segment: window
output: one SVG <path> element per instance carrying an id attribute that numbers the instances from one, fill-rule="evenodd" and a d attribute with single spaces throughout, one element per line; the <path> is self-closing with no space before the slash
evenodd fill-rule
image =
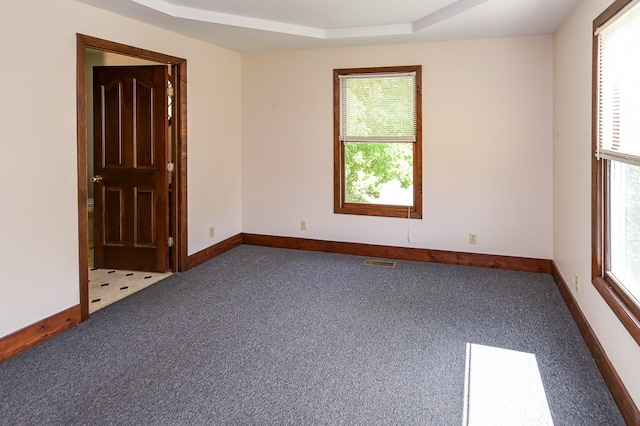
<path id="1" fill-rule="evenodd" d="M 593 274 L 595 286 L 635 339 L 640 345 L 640 78 L 640 0 L 618 0 L 594 21 L 594 128 L 593 143 L 595 154 L 593 161 Z"/>
<path id="2" fill-rule="evenodd" d="M 334 69 L 334 212 L 338 213 L 395 217 L 421 218 L 422 214 L 421 101 L 421 66 L 348 69 Z"/>

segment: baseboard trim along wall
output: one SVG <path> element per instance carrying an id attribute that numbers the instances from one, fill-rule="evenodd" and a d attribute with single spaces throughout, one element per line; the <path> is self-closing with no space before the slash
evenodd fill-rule
<path id="1" fill-rule="evenodd" d="M 242 234 L 238 234 L 229 238 L 193 254 L 188 257 L 188 269 L 191 269 L 208 261 L 220 255 L 225 252 L 242 244 L 243 240 Z"/>
<path id="2" fill-rule="evenodd" d="M 591 353 L 625 421 L 628 425 L 640 425 L 640 412 L 631 397 L 608 357 L 595 334 L 573 296 L 567 283 L 562 276 L 554 261 L 550 261 L 552 269 L 551 274 Z"/>
<path id="3" fill-rule="evenodd" d="M 540 259 L 506 256 L 446 251 L 365 244 L 359 243 L 339 242 L 289 237 L 282 237 L 252 234 L 243 234 L 243 244 L 335 253 L 374 257 L 427 262 L 480 267 L 528 272 L 551 273 L 550 261 L 546 259 Z"/>
<path id="4" fill-rule="evenodd" d="M 72 307 L 26 327 L 0 339 L 0 361 L 7 359 L 27 349 L 68 329 L 76 325 L 80 322 L 80 304 Z"/>

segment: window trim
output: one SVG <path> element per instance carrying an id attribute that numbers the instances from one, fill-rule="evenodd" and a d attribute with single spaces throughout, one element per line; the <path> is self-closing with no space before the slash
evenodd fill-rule
<path id="1" fill-rule="evenodd" d="M 412 66 L 400 66 L 361 68 L 334 69 L 333 77 L 334 85 L 334 213 L 375 216 L 421 219 L 422 215 L 422 66 L 417 64 Z M 344 201 L 344 170 L 342 166 L 344 162 L 344 144 L 340 140 L 340 84 L 339 79 L 340 75 L 378 73 L 400 73 L 403 72 L 416 72 L 416 138 L 413 151 L 413 206 L 404 206 L 373 204 L 349 203 Z"/>
<path id="2" fill-rule="evenodd" d="M 610 20 L 633 0 L 615 0 L 606 10 L 593 21 L 592 64 L 592 221 L 592 281 L 594 286 L 631 335 L 638 345 L 640 345 L 640 308 L 631 298 L 623 287 L 607 270 L 607 251 L 609 234 L 606 230 L 608 222 L 607 200 L 609 199 L 608 182 L 608 165 L 611 160 L 599 159 L 595 156 L 598 145 L 598 61 L 599 57 L 597 29 Z"/>

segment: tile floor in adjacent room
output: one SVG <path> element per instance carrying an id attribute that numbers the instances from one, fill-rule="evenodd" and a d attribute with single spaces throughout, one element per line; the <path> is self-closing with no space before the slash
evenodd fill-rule
<path id="1" fill-rule="evenodd" d="M 93 268 L 93 245 L 90 241 L 89 260 L 90 269 L 89 274 L 89 314 L 93 313 L 98 310 L 153 284 L 171 275 L 171 272 L 163 273 L 131 271 L 127 271 L 108 269 L 101 269 Z"/>

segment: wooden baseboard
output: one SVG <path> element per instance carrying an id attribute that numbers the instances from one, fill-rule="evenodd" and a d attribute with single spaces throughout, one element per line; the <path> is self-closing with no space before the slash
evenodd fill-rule
<path id="1" fill-rule="evenodd" d="M 480 254 L 435 250 L 364 244 L 360 243 L 338 242 L 290 237 L 283 237 L 252 234 L 242 234 L 242 244 L 326 252 L 395 259 L 438 263 L 530 272 L 551 273 L 551 264 L 549 260 L 495 255 Z"/>
<path id="2" fill-rule="evenodd" d="M 238 234 L 198 252 L 192 255 L 188 256 L 188 265 L 187 269 L 191 269 L 206 262 L 207 261 L 216 257 L 227 251 L 228 251 L 242 244 L 243 240 L 242 234 Z"/>
<path id="3" fill-rule="evenodd" d="M 561 274 L 554 261 L 551 261 L 553 278 L 589 349 L 612 395 L 626 423 L 630 425 L 640 425 L 640 412 L 634 402 L 605 352 L 594 332 L 572 294 L 569 287 Z"/>
<path id="4" fill-rule="evenodd" d="M 58 313 L 15 332 L 0 339 L 0 361 L 7 359 L 33 346 L 38 343 L 54 336 L 76 325 L 80 322 L 80 305 L 76 305 L 64 311 Z"/>

